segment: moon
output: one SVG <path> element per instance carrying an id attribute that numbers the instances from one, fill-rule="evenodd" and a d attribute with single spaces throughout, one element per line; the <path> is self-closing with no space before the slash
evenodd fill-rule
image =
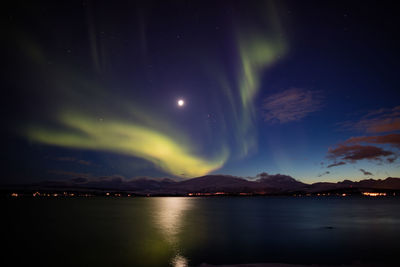
<path id="1" fill-rule="evenodd" d="M 185 103 L 183 99 L 179 99 L 177 102 L 178 106 L 180 107 L 184 106 Z"/>

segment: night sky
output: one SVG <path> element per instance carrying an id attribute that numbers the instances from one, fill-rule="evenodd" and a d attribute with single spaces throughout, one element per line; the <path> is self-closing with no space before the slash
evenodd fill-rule
<path id="1" fill-rule="evenodd" d="M 305 182 L 351 180 L 370 178 L 400 177 L 400 104 L 398 11 L 391 2 L 373 1 L 68 1 L 16 1 L 5 6 L 2 18 L 5 61 L 2 78 L 1 183 L 20 183 L 68 179 L 76 177 L 163 177 L 188 178 L 211 174 L 225 174 L 244 177 L 254 177 L 261 172 L 286 174 Z"/>

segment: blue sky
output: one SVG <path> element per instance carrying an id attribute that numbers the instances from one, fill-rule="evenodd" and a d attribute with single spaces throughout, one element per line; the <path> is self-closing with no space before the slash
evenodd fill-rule
<path id="1" fill-rule="evenodd" d="M 367 1 L 361 6 L 357 3 L 325 3 L 310 1 L 306 4 L 295 1 L 271 1 L 247 2 L 221 1 L 217 3 L 170 1 L 152 1 L 144 3 L 90 3 L 74 1 L 60 5 L 44 1 L 36 3 L 17 3 L 7 7 L 7 76 L 4 80 L 3 114 L 7 114 L 4 123 L 2 157 L 5 163 L 3 182 L 27 182 L 48 179 L 67 179 L 80 176 L 89 177 L 119 175 L 129 178 L 141 176 L 189 178 L 214 173 L 253 177 L 262 172 L 286 174 L 305 182 L 351 180 L 374 178 L 399 177 L 400 108 L 398 88 L 397 16 L 389 5 Z M 178 99 L 185 100 L 185 105 L 177 106 Z"/>

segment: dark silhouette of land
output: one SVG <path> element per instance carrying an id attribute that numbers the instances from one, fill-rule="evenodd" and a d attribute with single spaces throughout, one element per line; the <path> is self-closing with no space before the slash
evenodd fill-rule
<path id="1" fill-rule="evenodd" d="M 345 196 L 349 195 L 396 196 L 400 196 L 400 178 L 395 178 L 389 177 L 383 180 L 366 179 L 356 182 L 348 180 L 334 183 L 330 182 L 319 182 L 311 184 L 307 184 L 299 181 L 290 176 L 278 174 L 274 175 L 264 173 L 258 176 L 256 180 L 248 180 L 237 177 L 225 175 L 210 175 L 184 180 L 174 180 L 167 178 L 141 178 L 125 179 L 121 177 L 84 178 L 80 177 L 61 181 L 46 181 L 32 184 L 3 186 L 0 188 L 2 195 L 9 195 L 13 194 L 31 196 L 36 193 L 36 196 L 45 195 L 59 195 L 72 196 L 83 195 L 87 196 L 91 195 L 142 196 L 203 196 L 236 195 L 248 196 L 251 195 L 294 195 L 292 196 L 315 195 L 321 196 L 328 195 L 340 195 Z"/>

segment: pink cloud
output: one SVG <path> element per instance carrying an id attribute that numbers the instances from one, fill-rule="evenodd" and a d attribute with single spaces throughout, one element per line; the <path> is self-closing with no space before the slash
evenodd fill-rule
<path id="1" fill-rule="evenodd" d="M 335 167 L 338 166 L 347 164 L 343 161 L 339 161 L 341 162 L 336 162 L 331 164 L 326 167 L 328 168 Z"/>
<path id="2" fill-rule="evenodd" d="M 400 148 L 400 134 L 387 134 L 389 135 L 375 136 L 368 136 L 352 137 L 340 144 L 335 147 L 328 150 L 328 158 L 335 160 L 335 163 L 329 165 L 328 168 L 345 164 L 344 161 L 353 162 L 364 159 L 381 161 L 384 159 L 389 163 L 393 163 L 397 158 L 398 154 L 392 151 L 383 149 L 383 148 L 369 144 L 385 145 L 389 145 L 393 147 Z M 337 159 L 345 160 L 340 162 L 336 163 Z"/>
<path id="3" fill-rule="evenodd" d="M 400 148 L 400 134 L 387 134 L 389 135 L 377 136 L 370 136 L 352 137 L 345 141 L 344 143 L 349 144 L 366 143 L 381 144 L 387 144 Z"/>
<path id="4" fill-rule="evenodd" d="M 374 175 L 370 172 L 363 169 L 358 169 L 365 175 L 369 175 L 373 176 Z"/>
<path id="5" fill-rule="evenodd" d="M 376 110 L 370 112 L 364 116 L 358 121 L 354 122 L 355 121 L 348 121 L 341 124 L 344 128 L 370 133 L 381 133 L 399 131 L 400 129 L 400 106 L 396 106 L 396 107 L 389 109 L 384 108 Z"/>
<path id="6" fill-rule="evenodd" d="M 271 123 L 281 123 L 281 124 L 293 121 L 298 121 L 304 118 L 310 113 L 317 111 L 321 108 L 321 98 L 318 92 L 308 91 L 301 89 L 296 88 L 292 88 L 276 94 L 270 96 L 265 99 L 263 104 L 264 116 L 264 120 Z"/>
<path id="7" fill-rule="evenodd" d="M 349 145 L 341 144 L 334 148 L 330 148 L 328 152 L 328 157 L 334 159 L 340 158 L 340 159 L 348 161 L 353 162 L 366 159 L 371 160 L 382 160 L 383 157 L 393 156 L 394 154 L 393 152 L 385 150 L 379 147 L 373 146 L 353 145 Z"/>

